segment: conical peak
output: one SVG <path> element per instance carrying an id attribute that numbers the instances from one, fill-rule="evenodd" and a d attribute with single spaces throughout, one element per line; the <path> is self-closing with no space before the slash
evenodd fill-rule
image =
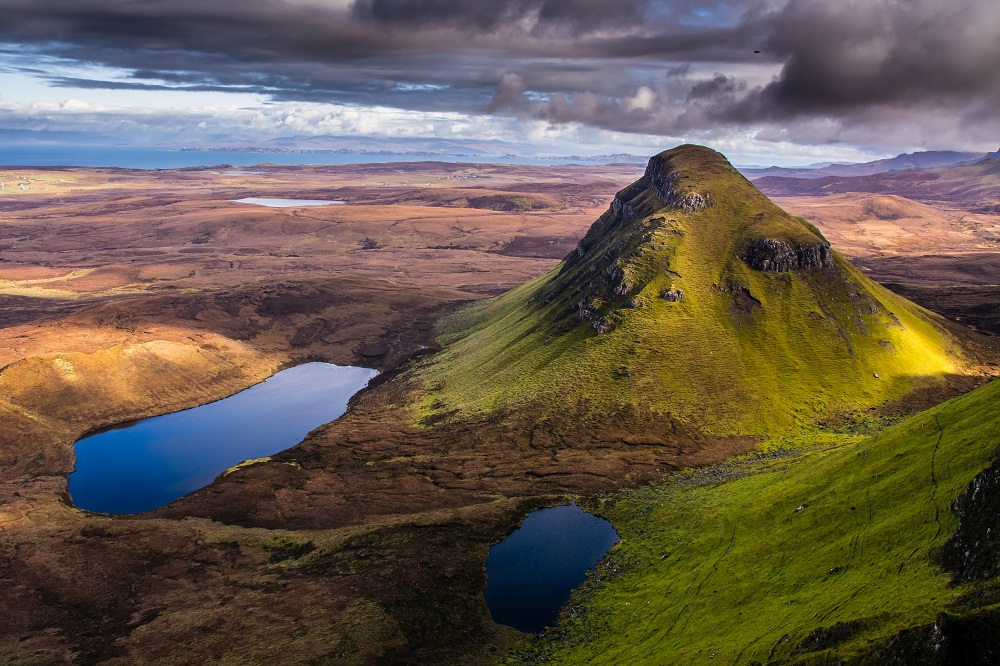
<path id="1" fill-rule="evenodd" d="M 651 232 L 682 218 L 691 219 L 689 230 L 694 233 L 731 238 L 729 246 L 750 267 L 758 270 L 784 272 L 796 269 L 829 268 L 833 264 L 829 244 L 820 231 L 800 218 L 792 217 L 769 200 L 721 154 L 707 147 L 687 144 L 665 151 L 651 158 L 642 178 L 616 194 L 608 213 L 596 223 L 581 242 L 578 255 L 609 235 L 639 234 L 648 241 L 656 235 Z"/>
<path id="2" fill-rule="evenodd" d="M 706 147 L 687 144 L 663 152 L 650 158 L 644 176 L 617 194 L 612 204 L 612 211 L 622 216 L 636 218 L 654 214 L 665 208 L 694 213 L 716 204 L 721 197 L 734 196 L 742 200 L 753 200 L 759 203 L 768 203 L 762 194 L 720 153 Z"/>
<path id="3" fill-rule="evenodd" d="M 651 157 L 649 163 L 669 163 L 674 164 L 674 168 L 678 170 L 720 169 L 724 170 L 733 168 L 727 158 L 721 153 L 705 146 L 694 144 L 685 144 L 663 151 Z"/>
<path id="4" fill-rule="evenodd" d="M 644 176 L 647 186 L 653 189 L 666 207 L 677 208 L 690 213 L 712 205 L 712 195 L 705 189 L 712 180 L 739 173 L 722 154 L 703 146 L 687 144 L 660 153 L 649 160 Z"/>
<path id="5" fill-rule="evenodd" d="M 676 172 L 690 177 L 718 175 L 735 170 L 726 157 L 720 153 L 707 147 L 693 144 L 685 144 L 680 146 L 664 151 L 650 158 L 647 164 L 646 176 L 648 177 L 653 173 Z"/>
<path id="6" fill-rule="evenodd" d="M 698 253 L 700 266 L 712 266 L 715 273 L 706 284 L 728 285 L 737 262 L 757 271 L 783 272 L 833 268 L 833 253 L 819 231 L 801 220 L 792 217 L 771 203 L 718 152 L 701 146 L 685 145 L 661 153 L 650 159 L 644 177 L 617 193 L 608 211 L 593 226 L 566 259 L 557 276 L 533 298 L 537 304 L 563 302 L 563 328 L 583 319 L 601 334 L 615 329 L 627 310 L 643 307 L 651 291 L 671 303 L 683 299 L 685 292 L 698 278 L 682 277 L 675 266 Z"/>
<path id="7" fill-rule="evenodd" d="M 748 211 L 752 216 L 740 229 L 739 257 L 753 269 L 765 271 L 785 272 L 797 269 L 830 268 L 833 264 L 828 242 L 816 228 L 790 216 L 776 207 L 736 170 L 722 154 L 703 146 L 683 145 L 650 158 L 643 180 L 645 186 L 653 190 L 664 205 L 692 213 L 719 202 L 732 204 L 734 200 L 751 204 L 756 210 Z"/>
<path id="8" fill-rule="evenodd" d="M 443 387 L 436 403 L 471 413 L 552 414 L 562 422 L 577 409 L 611 415 L 623 404 L 727 433 L 761 433 L 842 410 L 862 409 L 903 395 L 915 385 L 914 377 L 931 377 L 954 372 L 958 366 L 936 324 L 913 306 L 874 284 L 832 251 L 817 229 L 775 206 L 716 152 L 694 146 L 682 146 L 651 158 L 646 174 L 623 191 L 556 270 L 463 316 L 457 338 L 428 384 Z"/>

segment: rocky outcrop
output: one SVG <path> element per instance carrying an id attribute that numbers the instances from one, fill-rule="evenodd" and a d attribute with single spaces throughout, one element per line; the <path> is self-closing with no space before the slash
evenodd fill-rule
<path id="1" fill-rule="evenodd" d="M 561 270 L 563 275 L 572 274 L 574 279 L 559 282 L 554 289 L 542 291 L 532 297 L 530 304 L 544 305 L 560 300 L 567 304 L 562 316 L 571 313 L 577 318 L 587 321 L 598 334 L 610 332 L 621 322 L 621 310 L 638 308 L 642 304 L 636 297 L 650 278 L 644 264 L 654 233 L 666 223 L 665 217 L 650 217 L 647 205 L 642 203 L 647 187 L 633 185 L 619 192 L 613 200 L 609 209 L 591 228 L 567 257 Z"/>
<path id="2" fill-rule="evenodd" d="M 866 628 L 866 623 L 862 620 L 853 620 L 846 622 L 838 622 L 828 628 L 820 627 L 813 631 L 797 645 L 795 652 L 801 654 L 826 650 L 852 639 Z"/>
<path id="3" fill-rule="evenodd" d="M 1000 461 L 996 461 L 973 479 L 963 494 L 954 501 L 952 509 L 960 519 L 959 529 L 941 550 L 940 557 L 942 566 L 955 574 L 955 582 L 990 579 L 1000 573 L 1000 498 Z"/>
<path id="4" fill-rule="evenodd" d="M 656 155 L 649 160 L 645 173 L 645 177 L 649 185 L 666 206 L 680 209 L 687 213 L 694 213 L 712 205 L 710 196 L 692 192 L 684 192 L 678 188 L 678 184 L 681 179 L 681 174 L 673 169 L 668 161 Z"/>
<path id="5" fill-rule="evenodd" d="M 633 207 L 628 203 L 617 196 L 612 200 L 610 207 L 611 212 L 617 217 L 623 220 L 630 220 L 635 219 L 637 215 Z"/>
<path id="6" fill-rule="evenodd" d="M 824 269 L 833 267 L 832 255 L 829 245 L 824 243 L 795 244 L 789 241 L 770 238 L 757 238 L 750 242 L 739 257 L 750 267 L 758 271 L 788 272 L 794 270 Z"/>
<path id="7" fill-rule="evenodd" d="M 604 215 L 595 223 L 573 251 L 567 256 L 561 272 L 576 276 L 573 280 L 559 283 L 556 288 L 535 295 L 530 303 L 543 305 L 561 299 L 567 304 L 562 316 L 571 313 L 577 318 L 587 321 L 598 334 L 612 331 L 622 321 L 622 310 L 639 308 L 642 304 L 637 295 L 655 275 L 665 273 L 676 276 L 663 262 L 654 265 L 646 259 L 649 252 L 660 252 L 663 247 L 663 238 L 653 241 L 657 231 L 664 230 L 675 236 L 682 235 L 678 229 L 668 228 L 675 223 L 668 215 L 656 215 L 668 207 L 692 214 L 713 204 L 710 195 L 684 190 L 685 175 L 674 168 L 670 159 L 657 156 L 650 160 L 643 178 L 618 192 Z M 661 292 L 661 297 L 670 302 L 680 301 L 683 297 L 681 290 L 672 288 Z"/>
<path id="8" fill-rule="evenodd" d="M 1000 613 L 993 608 L 977 610 L 966 614 L 940 613 L 933 623 L 906 629 L 870 649 L 867 654 L 840 663 L 850 666 L 962 666 L 996 664 L 1000 653 L 1000 635 L 997 630 Z"/>
<path id="9" fill-rule="evenodd" d="M 661 298 L 669 302 L 677 302 L 682 301 L 684 297 L 683 291 L 679 289 L 671 287 L 661 293 Z"/>

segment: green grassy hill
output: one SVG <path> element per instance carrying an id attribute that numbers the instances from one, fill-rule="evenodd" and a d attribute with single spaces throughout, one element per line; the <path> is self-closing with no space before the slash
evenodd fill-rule
<path id="1" fill-rule="evenodd" d="M 506 663 L 594 664 L 995 664 L 1000 657 L 1000 590 L 993 579 L 1000 566 L 1000 552 L 993 537 L 1000 494 L 1000 470 L 995 464 L 983 474 L 1000 446 L 1000 381 L 910 418 L 872 437 L 798 455 L 761 457 L 674 476 L 661 484 L 622 492 L 606 500 L 601 511 L 612 520 L 622 537 L 605 566 L 572 601 L 558 628 L 516 650 Z M 961 501 L 963 539 L 948 544 L 960 522 L 952 505 L 975 477 L 977 482 Z M 964 576 L 941 570 L 942 558 Z"/>
<path id="2" fill-rule="evenodd" d="M 962 356 L 935 316 L 868 280 L 832 249 L 817 229 L 777 208 L 719 154 L 704 147 L 683 146 L 652 157 L 644 177 L 620 193 L 572 254 L 550 273 L 496 299 L 465 309 L 449 319 L 441 338 L 445 348 L 419 371 L 428 390 L 415 418 L 426 423 L 520 409 L 539 415 L 631 410 L 721 435 L 765 435 L 880 405 L 964 371 Z"/>

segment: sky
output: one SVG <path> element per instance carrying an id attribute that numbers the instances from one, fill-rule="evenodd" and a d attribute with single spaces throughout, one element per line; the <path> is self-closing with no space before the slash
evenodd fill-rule
<path id="1" fill-rule="evenodd" d="M 435 140 L 545 155 L 616 153 L 651 154 L 684 142 L 708 144 L 744 164 L 783 164 L 874 159 L 917 150 L 994 151 L 1000 141 L 1000 2 L 993 0 L 443 0 L 0 0 L 0 135 L 7 141 L 30 139 L 199 145 L 234 142 L 252 145 L 280 137 L 370 137 L 392 141 Z"/>

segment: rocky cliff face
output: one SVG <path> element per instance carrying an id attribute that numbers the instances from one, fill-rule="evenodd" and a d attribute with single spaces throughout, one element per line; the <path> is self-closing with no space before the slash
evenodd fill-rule
<path id="1" fill-rule="evenodd" d="M 960 519 L 959 528 L 941 551 L 941 564 L 954 573 L 956 582 L 989 579 L 1000 573 L 1000 461 L 996 461 L 970 482 L 965 492 L 956 499 L 951 508 Z"/>
<path id="2" fill-rule="evenodd" d="M 621 198 L 620 192 L 609 209 L 566 260 L 564 272 L 577 271 L 577 279 L 563 284 L 561 288 L 551 294 L 552 298 L 567 295 L 572 290 L 577 316 L 589 322 L 599 334 L 613 330 L 620 318 L 620 309 L 639 307 L 640 303 L 634 298 L 657 273 L 647 265 L 647 255 L 655 233 L 669 224 L 665 216 L 641 217 L 630 202 Z"/>
<path id="3" fill-rule="evenodd" d="M 708 193 L 686 192 L 679 188 L 679 184 L 682 179 L 682 174 L 672 168 L 669 161 L 659 156 L 655 156 L 649 160 L 644 178 L 663 203 L 665 207 L 676 208 L 688 213 L 693 213 L 712 205 L 711 197 Z"/>
<path id="4" fill-rule="evenodd" d="M 824 243 L 799 244 L 772 238 L 759 238 L 750 242 L 741 254 L 743 261 L 753 269 L 762 271 L 787 272 L 794 270 L 802 270 L 830 268 L 834 265 L 829 245 Z"/>
<path id="5" fill-rule="evenodd" d="M 599 334 L 612 331 L 619 319 L 617 313 L 621 308 L 633 306 L 632 299 L 646 284 L 638 263 L 645 255 L 644 245 L 662 224 L 662 219 L 640 220 L 628 202 L 616 197 L 610 209 L 579 244 L 575 252 L 567 258 L 564 270 L 578 270 L 580 279 L 566 284 L 550 297 L 569 296 L 573 299 L 577 316 L 589 322 Z"/>
<path id="6" fill-rule="evenodd" d="M 622 309 L 642 307 L 642 302 L 635 296 L 658 274 L 671 271 L 663 259 L 652 260 L 649 255 L 660 250 L 662 245 L 654 238 L 663 230 L 677 238 L 681 233 L 672 215 L 680 214 L 693 215 L 713 205 L 711 193 L 694 191 L 692 184 L 685 187 L 685 174 L 672 166 L 669 158 L 655 156 L 649 160 L 644 177 L 618 193 L 611 203 L 609 209 L 591 228 L 572 253 L 566 259 L 560 275 L 570 279 L 560 280 L 553 289 L 537 296 L 536 302 L 547 303 L 560 299 L 570 302 L 566 312 L 586 321 L 599 333 L 611 332 L 620 320 Z"/>

